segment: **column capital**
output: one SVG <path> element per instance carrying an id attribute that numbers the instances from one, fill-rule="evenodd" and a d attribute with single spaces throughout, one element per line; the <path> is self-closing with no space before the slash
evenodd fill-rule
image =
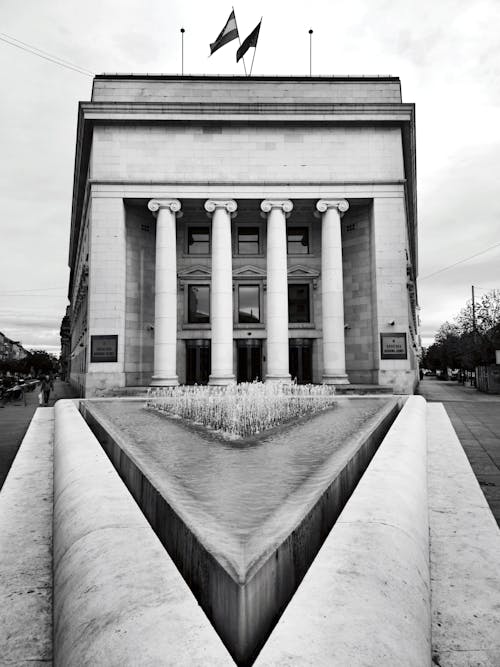
<path id="1" fill-rule="evenodd" d="M 325 213 L 328 209 L 332 208 L 336 208 L 339 213 L 341 217 L 349 208 L 349 204 L 347 200 L 343 199 L 320 199 L 316 205 L 317 210 L 321 213 Z"/>
<path id="2" fill-rule="evenodd" d="M 285 215 L 289 215 L 293 209 L 293 202 L 290 200 L 281 200 L 267 199 L 262 201 L 261 205 L 261 209 L 263 213 L 269 213 L 273 208 L 281 209 Z"/>
<path id="3" fill-rule="evenodd" d="M 178 217 L 180 217 L 181 204 L 178 199 L 151 199 L 148 203 L 148 209 L 156 216 L 161 208 L 166 208 L 168 209 Z"/>
<path id="4" fill-rule="evenodd" d="M 233 218 L 235 214 L 237 209 L 237 203 L 235 200 L 209 199 L 204 204 L 205 211 L 210 214 L 214 213 L 216 209 L 220 208 L 225 209 Z"/>

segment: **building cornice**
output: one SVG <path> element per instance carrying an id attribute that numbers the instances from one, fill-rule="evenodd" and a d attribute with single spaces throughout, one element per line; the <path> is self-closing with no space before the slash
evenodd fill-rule
<path id="1" fill-rule="evenodd" d="M 249 121 L 261 123 L 283 122 L 300 123 L 306 122 L 391 123 L 411 122 L 414 112 L 414 104 L 392 103 L 332 103 L 316 102 L 306 103 L 276 102 L 242 103 L 238 102 L 224 103 L 171 102 L 81 102 L 81 109 L 85 122 L 96 121 L 117 122 L 123 121 L 144 122 L 186 122 Z"/>
<path id="2" fill-rule="evenodd" d="M 318 75 L 310 76 L 304 75 L 300 76 L 284 75 L 254 75 L 251 77 L 240 75 L 216 75 L 194 74 L 184 75 L 160 73 L 156 74 L 142 73 L 102 73 L 94 75 L 94 80 L 136 80 L 185 81 L 238 81 L 246 83 L 251 82 L 318 82 L 383 82 L 387 81 L 394 82 L 400 82 L 400 78 L 396 76 L 386 75 Z"/>

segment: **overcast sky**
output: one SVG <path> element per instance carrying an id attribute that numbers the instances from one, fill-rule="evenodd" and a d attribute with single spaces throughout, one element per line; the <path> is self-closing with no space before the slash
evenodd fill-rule
<path id="1" fill-rule="evenodd" d="M 309 28 L 313 29 L 313 75 L 392 75 L 401 77 L 404 102 L 416 102 L 419 233 L 419 291 L 423 344 L 430 344 L 439 324 L 454 317 L 470 297 L 472 284 L 479 295 L 500 285 L 500 0 L 352 0 L 334 3 L 329 0 L 256 0 L 234 4 L 242 40 L 263 17 L 253 74 L 305 75 L 309 73 Z M 59 325 L 67 304 L 67 260 L 78 100 L 90 100 L 92 77 L 63 68 L 0 40 L 0 331 L 29 348 L 42 348 L 59 353 Z M 94 73 L 181 73 L 180 27 L 185 27 L 185 74 L 243 74 L 242 64 L 236 65 L 234 42 L 208 58 L 209 43 L 215 40 L 231 11 L 231 3 L 220 0 L 119 0 L 0 0 L 0 39 L 16 39 Z M 430 274 L 477 253 L 477 257 L 435 275 Z"/>

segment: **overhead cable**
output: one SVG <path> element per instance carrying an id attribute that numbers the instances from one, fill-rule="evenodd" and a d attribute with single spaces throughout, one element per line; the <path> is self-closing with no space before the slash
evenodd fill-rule
<path id="1" fill-rule="evenodd" d="M 58 57 L 42 50 L 36 47 L 4 33 L 0 32 L 0 40 L 10 45 L 32 54 L 60 66 L 71 70 L 86 76 L 93 77 L 94 73 L 87 69 Z"/>
<path id="2" fill-rule="evenodd" d="M 500 246 L 500 241 L 487 248 L 474 254 L 460 260 L 450 265 L 444 267 L 426 276 L 419 278 L 419 282 L 420 282 L 436 275 L 458 265 L 468 261 L 489 251 L 495 248 Z"/>

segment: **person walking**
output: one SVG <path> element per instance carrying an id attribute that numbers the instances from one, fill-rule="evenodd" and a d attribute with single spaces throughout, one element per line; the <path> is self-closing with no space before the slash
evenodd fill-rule
<path id="1" fill-rule="evenodd" d="M 49 401 L 50 393 L 54 388 L 53 381 L 49 375 L 45 375 L 41 381 L 41 391 L 43 395 L 43 405 L 48 406 Z"/>

